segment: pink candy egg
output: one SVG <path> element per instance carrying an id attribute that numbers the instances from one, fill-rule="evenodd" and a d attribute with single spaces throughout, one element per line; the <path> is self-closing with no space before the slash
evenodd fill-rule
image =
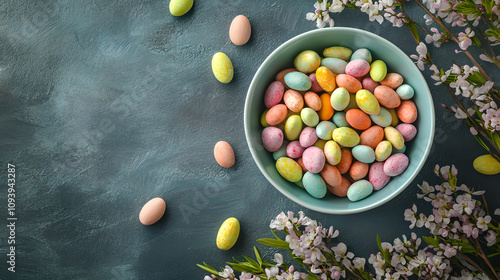
<path id="1" fill-rule="evenodd" d="M 284 93 L 284 85 L 279 81 L 275 81 L 270 84 L 266 90 L 264 98 L 264 103 L 267 108 L 270 108 L 280 103 Z"/>
<path id="2" fill-rule="evenodd" d="M 370 167 L 368 175 L 369 178 L 369 182 L 373 185 L 373 189 L 375 190 L 379 190 L 383 188 L 390 180 L 390 177 L 385 173 L 383 168 L 384 166 L 384 162 L 374 162 Z"/>
<path id="3" fill-rule="evenodd" d="M 384 173 L 389 176 L 392 177 L 399 175 L 405 171 L 408 166 L 409 162 L 409 161 L 408 157 L 404 154 L 403 153 L 399 153 L 391 156 L 385 161 L 383 168 Z"/>
<path id="4" fill-rule="evenodd" d="M 279 128 L 275 127 L 266 127 L 262 132 L 262 139 L 263 145 L 266 150 L 270 152 L 274 152 L 278 150 L 281 146 L 282 145 L 284 136 L 282 131 Z"/>
<path id="5" fill-rule="evenodd" d="M 417 133 L 417 129 L 414 125 L 405 123 L 403 123 L 398 125 L 394 128 L 400 132 L 403 137 L 405 142 L 410 141 L 415 137 Z"/>
<path id="6" fill-rule="evenodd" d="M 319 148 L 315 146 L 313 146 L 308 148 L 304 151 L 302 156 L 303 162 L 307 170 L 313 173 L 319 173 L 323 168 L 325 164 L 325 157 L 323 151 Z"/>
<path id="7" fill-rule="evenodd" d="M 294 159 L 299 158 L 301 157 L 304 151 L 304 149 L 299 143 L 299 141 L 292 141 L 287 145 L 286 152 L 287 156 Z"/>
<path id="8" fill-rule="evenodd" d="M 347 64 L 347 65 L 345 69 L 346 74 L 356 78 L 362 77 L 370 72 L 370 65 L 366 60 L 362 59 L 356 59 L 351 61 Z"/>
<path id="9" fill-rule="evenodd" d="M 319 84 L 316 77 L 316 73 L 313 73 L 309 75 L 309 77 L 312 83 L 310 90 L 314 91 L 315 92 L 322 92 L 323 90 Z"/>
<path id="10" fill-rule="evenodd" d="M 368 76 L 362 79 L 362 84 L 363 88 L 373 93 L 376 87 L 380 85 L 379 83 L 374 81 L 371 77 Z"/>
<path id="11" fill-rule="evenodd" d="M 318 139 L 318 137 L 316 133 L 316 129 L 313 127 L 305 127 L 300 134 L 299 138 L 299 142 L 302 147 L 306 148 L 312 146 Z"/>

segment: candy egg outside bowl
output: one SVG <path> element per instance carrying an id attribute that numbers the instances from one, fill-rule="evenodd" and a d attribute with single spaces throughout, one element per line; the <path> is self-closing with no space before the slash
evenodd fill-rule
<path id="1" fill-rule="evenodd" d="M 304 207 L 316 211 L 331 214 L 349 214 L 363 212 L 377 207 L 391 200 L 409 186 L 423 166 L 429 154 L 433 140 L 435 125 L 434 107 L 430 91 L 425 80 L 420 71 L 409 57 L 393 43 L 375 34 L 359 29 L 339 27 L 333 27 L 309 31 L 292 38 L 281 45 L 268 56 L 257 70 L 249 87 L 246 98 L 244 110 L 244 126 L 246 139 L 253 158 L 259 169 L 268 181 L 279 191 L 288 198 Z M 304 50 L 313 50 L 321 56 L 324 49 L 333 46 L 344 46 L 354 51 L 360 48 L 365 48 L 369 49 L 374 60 L 383 60 L 387 65 L 388 73 L 393 72 L 401 74 L 404 78 L 404 83 L 411 85 L 415 91 L 413 99 L 418 109 L 418 117 L 414 124 L 417 128 L 418 132 L 414 139 L 406 143 L 406 154 L 410 160 L 407 168 L 401 175 L 391 178 L 390 182 L 381 190 L 375 191 L 367 197 L 361 200 L 353 202 L 345 197 L 337 197 L 328 192 L 325 197 L 319 199 L 312 196 L 295 183 L 286 180 L 278 173 L 272 153 L 267 151 L 264 147 L 261 138 L 263 127 L 260 122 L 261 116 L 265 110 L 264 97 L 266 89 L 275 79 L 276 74 L 282 70 L 294 67 L 293 62 L 296 56 Z"/>

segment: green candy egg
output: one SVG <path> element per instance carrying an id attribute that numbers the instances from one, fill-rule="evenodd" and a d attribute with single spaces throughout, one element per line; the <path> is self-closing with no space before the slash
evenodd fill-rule
<path id="1" fill-rule="evenodd" d="M 303 108 L 301 111 L 300 116 L 302 120 L 307 126 L 314 127 L 319 123 L 319 117 L 318 115 L 313 109 L 309 108 Z"/>
<path id="2" fill-rule="evenodd" d="M 169 4 L 169 9 L 171 14 L 175 16 L 181 16 L 185 14 L 192 8 L 193 4 L 193 0 L 171 0 Z"/>
<path id="3" fill-rule="evenodd" d="M 349 104 L 351 99 L 350 100 L 350 95 L 348 91 L 345 88 L 339 87 L 332 92 L 330 99 L 331 104 L 335 111 L 341 111 L 345 109 Z"/>
<path id="4" fill-rule="evenodd" d="M 376 60 L 371 64 L 369 73 L 371 78 L 376 82 L 378 82 L 382 81 L 385 77 L 387 73 L 387 65 L 381 60 Z"/>
<path id="5" fill-rule="evenodd" d="M 382 127 L 386 127 L 391 125 L 392 121 L 392 116 L 390 112 L 385 108 L 384 107 L 380 107 L 380 109 L 379 114 L 375 115 L 370 115 L 371 120 L 376 124 Z"/>

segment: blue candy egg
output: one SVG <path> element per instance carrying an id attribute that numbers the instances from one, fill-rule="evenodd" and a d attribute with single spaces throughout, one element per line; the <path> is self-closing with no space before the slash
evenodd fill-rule
<path id="1" fill-rule="evenodd" d="M 396 89 L 396 93 L 397 93 L 401 100 L 407 100 L 411 99 L 414 95 L 414 90 L 410 85 L 406 84 L 402 84 Z"/>
<path id="2" fill-rule="evenodd" d="M 324 58 L 321 62 L 321 66 L 324 66 L 334 73 L 337 74 L 345 74 L 345 68 L 347 64 L 347 62 L 341 59 L 337 58 Z"/>
<path id="3" fill-rule="evenodd" d="M 327 189 L 326 184 L 322 177 L 318 174 L 309 171 L 304 174 L 304 175 L 302 179 L 302 182 L 307 192 L 312 196 L 316 198 L 322 198 L 326 195 Z"/>
<path id="4" fill-rule="evenodd" d="M 374 149 L 370 147 L 365 145 L 356 145 L 352 150 L 352 154 L 355 159 L 361 162 L 369 164 L 375 161 L 375 154 Z"/>
<path id="5" fill-rule="evenodd" d="M 335 112 L 332 119 L 334 123 L 337 127 L 350 127 L 350 126 L 346 119 L 346 113 L 342 111 L 337 111 L 339 112 Z"/>
<path id="6" fill-rule="evenodd" d="M 322 121 L 317 125 L 316 129 L 316 133 L 319 138 L 325 140 L 331 140 L 332 138 L 332 134 L 333 130 L 337 128 L 333 122 L 327 121 Z"/>
<path id="7" fill-rule="evenodd" d="M 373 191 L 373 186 L 369 181 L 365 180 L 361 180 L 354 182 L 349 188 L 347 192 L 347 196 L 349 200 L 354 201 L 358 201 L 365 198 L 370 195 Z"/>
<path id="8" fill-rule="evenodd" d="M 284 78 L 284 80 L 287 86 L 293 89 L 300 91 L 305 91 L 310 89 L 312 84 L 312 83 L 310 79 L 306 74 L 299 72 L 291 72 L 287 74 L 286 74 Z"/>
<path id="9" fill-rule="evenodd" d="M 402 145 L 404 146 L 400 149 L 395 149 L 393 146 L 391 155 L 399 153 L 403 153 L 404 154 L 406 150 L 406 145 Z"/>
<path id="10" fill-rule="evenodd" d="M 370 51 L 368 49 L 362 48 L 357 50 L 351 55 L 350 61 L 352 61 L 356 59 L 361 59 L 365 60 L 369 63 L 371 64 L 372 60 L 372 56 Z"/>

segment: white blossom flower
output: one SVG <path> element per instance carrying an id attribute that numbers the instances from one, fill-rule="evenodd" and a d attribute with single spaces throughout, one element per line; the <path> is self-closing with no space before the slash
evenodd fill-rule
<path id="1" fill-rule="evenodd" d="M 459 35 L 458 41 L 459 39 L 459 46 L 462 50 L 466 50 L 471 44 L 472 46 L 472 41 L 471 39 L 475 34 L 476 33 L 469 28 L 466 28 L 465 33 L 463 32 L 461 32 L 457 35 Z"/>
<path id="2" fill-rule="evenodd" d="M 488 225 L 491 221 L 491 216 L 487 215 L 483 218 L 484 217 L 479 217 L 477 220 L 477 227 L 482 230 L 484 231 L 488 230 Z"/>
<path id="3" fill-rule="evenodd" d="M 232 268 L 230 266 L 226 265 L 223 271 L 219 272 L 219 276 L 220 276 L 224 278 L 231 278 L 231 280 L 234 275 L 234 272 Z"/>

